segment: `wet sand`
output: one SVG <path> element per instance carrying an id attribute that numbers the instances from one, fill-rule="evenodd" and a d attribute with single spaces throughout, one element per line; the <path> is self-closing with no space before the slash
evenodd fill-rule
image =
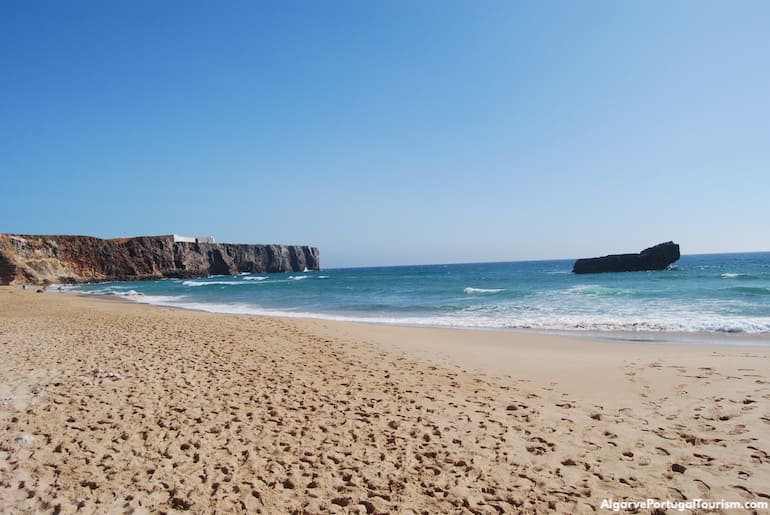
<path id="1" fill-rule="evenodd" d="M 0 298 L 0 511 L 11 513 L 147 513 L 179 511 L 273 513 L 437 513 L 600 512 L 603 500 L 683 500 L 770 501 L 770 347 L 623 343 L 531 334 L 394 327 L 309 320 L 211 314 L 2 287 Z"/>

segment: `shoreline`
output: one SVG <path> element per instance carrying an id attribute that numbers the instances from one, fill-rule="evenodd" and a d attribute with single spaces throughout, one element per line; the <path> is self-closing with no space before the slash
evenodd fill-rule
<path id="1" fill-rule="evenodd" d="M 767 501 L 770 472 L 770 348 L 752 346 L 607 342 L 540 334 L 362 324 L 327 320 L 220 314 L 127 302 L 102 302 L 93 296 L 37 294 L 0 286 L 0 347 L 7 358 L 0 364 L 0 478 L 0 505 L 14 511 L 221 511 L 337 513 L 508 512 L 594 513 L 606 499 Z"/>
<path id="2" fill-rule="evenodd" d="M 401 327 L 471 331 L 558 336 L 566 338 L 593 341 L 607 341 L 621 343 L 645 343 L 657 345 L 723 345 L 757 347 L 770 346 L 770 333 L 725 332 L 648 330 L 633 331 L 617 329 L 600 330 L 594 329 L 532 328 L 517 328 L 423 324 L 394 321 L 361 320 L 356 318 L 322 313 L 304 312 L 295 315 L 277 310 L 264 309 L 264 313 L 251 313 L 231 311 L 222 311 L 211 309 L 140 301 L 132 299 L 130 295 L 108 294 L 64 290 L 60 292 L 52 291 L 47 293 L 57 293 L 74 294 L 82 297 L 177 309 L 215 314 L 272 318 L 295 320 L 315 320 L 390 327 Z"/>
<path id="3" fill-rule="evenodd" d="M 622 354 L 626 351 L 614 347 L 642 348 L 647 353 L 661 352 L 676 355 L 676 359 L 691 359 L 705 352 L 748 353 L 765 351 L 770 359 L 770 334 L 757 338 L 758 342 L 753 344 L 755 335 L 725 333 L 639 332 L 607 331 L 502 329 L 478 327 L 456 327 L 351 321 L 320 317 L 245 314 L 211 311 L 186 307 L 138 302 L 124 296 L 93 296 L 85 294 L 83 298 L 114 301 L 128 304 L 200 313 L 216 316 L 251 317 L 295 323 L 318 330 L 327 331 L 332 328 L 335 333 L 345 333 L 364 340 L 374 340 L 375 345 L 410 356 L 440 363 L 475 367 L 475 371 L 487 374 L 529 376 L 529 367 L 512 368 L 498 364 L 500 354 L 509 361 L 520 358 L 517 354 L 526 342 L 525 351 L 533 351 L 532 341 L 550 353 L 567 353 L 583 361 L 583 353 L 590 349 L 594 361 L 601 362 L 606 353 Z M 570 378 L 570 385 L 573 389 L 582 387 L 579 383 L 588 381 L 601 386 L 595 392 L 611 389 L 614 381 L 620 381 L 622 377 L 611 375 L 613 381 L 598 381 L 594 373 L 589 370 Z M 494 352 L 492 359 L 483 359 L 478 351 L 487 350 L 491 347 Z M 606 369 L 616 365 L 615 360 L 596 367 Z M 546 367 L 545 372 L 555 375 L 563 371 Z M 411 346 L 402 342 L 423 342 L 427 340 L 431 343 Z M 473 350 L 468 349 L 467 340 L 473 340 Z M 545 365 L 536 359 L 530 365 Z"/>

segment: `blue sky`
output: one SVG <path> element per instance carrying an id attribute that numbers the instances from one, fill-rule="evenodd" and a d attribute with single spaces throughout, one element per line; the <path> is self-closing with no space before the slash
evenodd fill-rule
<path id="1" fill-rule="evenodd" d="M 684 253 L 770 250 L 770 2 L 466 1 L 106 2 L 0 1 L 0 171 L 1 175 L 0 232 L 85 234 L 103 237 L 170 233 L 216 236 L 220 241 L 311 244 L 320 247 L 324 267 L 561 258 L 636 250 L 670 238 L 680 243 Z"/>

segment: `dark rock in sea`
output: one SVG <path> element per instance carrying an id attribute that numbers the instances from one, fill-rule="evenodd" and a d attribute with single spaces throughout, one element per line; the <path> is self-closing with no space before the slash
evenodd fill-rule
<path id="1" fill-rule="evenodd" d="M 680 258 L 680 252 L 679 245 L 669 241 L 646 249 L 637 254 L 618 254 L 599 257 L 578 259 L 573 266 L 573 272 L 577 274 L 641 271 L 664 270 Z"/>
<path id="2" fill-rule="evenodd" d="M 316 247 L 263 244 L 240 244 L 176 241 L 172 235 L 111 239 L 102 239 L 86 236 L 66 236 L 60 235 L 44 236 L 0 234 L 0 284 L 29 283 L 35 284 L 96 282 L 101 281 L 200 277 L 212 275 L 232 275 L 241 273 L 297 272 L 320 269 L 319 251 Z"/>

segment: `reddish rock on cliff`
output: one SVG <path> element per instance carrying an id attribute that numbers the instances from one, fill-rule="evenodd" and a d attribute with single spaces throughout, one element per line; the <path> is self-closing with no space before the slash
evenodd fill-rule
<path id="1" fill-rule="evenodd" d="M 86 236 L 43 236 L 0 234 L 0 284 L 11 284 L 19 282 L 42 283 L 76 283 L 115 280 L 134 280 L 170 277 L 197 277 L 222 274 L 281 272 L 316 270 L 320 267 L 318 248 L 302 246 L 175 242 L 172 236 L 124 238 L 107 240 Z"/>

